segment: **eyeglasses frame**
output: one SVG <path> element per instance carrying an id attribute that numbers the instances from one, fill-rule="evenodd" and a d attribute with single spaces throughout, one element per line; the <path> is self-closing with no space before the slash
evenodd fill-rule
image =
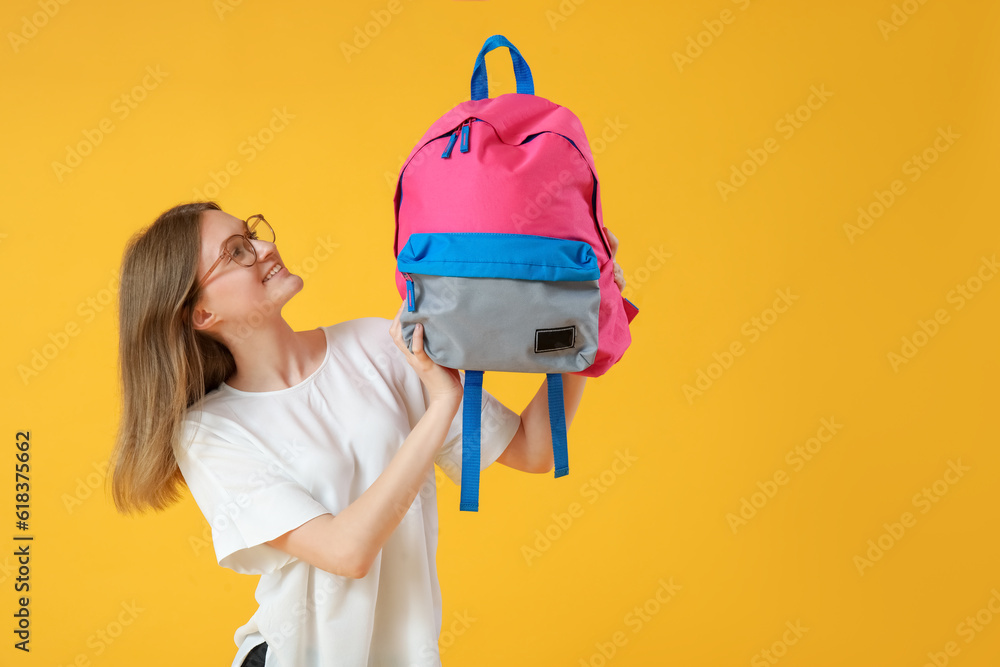
<path id="1" fill-rule="evenodd" d="M 252 233 L 256 238 L 256 229 L 259 222 L 262 222 L 270 229 L 272 238 L 276 240 L 276 236 L 272 227 L 261 214 L 254 214 L 243 221 L 245 230 L 242 234 L 235 234 L 227 238 L 222 245 L 222 251 L 219 257 L 206 273 L 200 280 L 198 284 L 198 289 L 202 288 L 210 275 L 218 266 L 223 260 L 227 258 L 232 261 L 236 261 L 232 256 L 228 249 L 230 242 L 233 238 L 240 238 L 245 240 L 249 246 L 254 258 L 250 264 L 245 265 L 241 264 L 237 261 L 236 263 L 247 268 L 253 266 L 258 260 L 256 249 L 250 241 L 258 239 L 249 237 Z M 254 220 L 252 228 L 250 220 Z"/>

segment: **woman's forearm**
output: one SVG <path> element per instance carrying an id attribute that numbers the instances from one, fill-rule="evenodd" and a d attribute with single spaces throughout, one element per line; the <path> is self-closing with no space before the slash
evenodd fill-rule
<path id="1" fill-rule="evenodd" d="M 566 420 L 567 430 L 573 418 L 581 401 L 587 378 L 584 376 L 569 374 L 562 374 Z"/>
<path id="2" fill-rule="evenodd" d="M 526 459 L 541 462 L 527 466 L 529 469 L 549 471 L 552 467 L 552 441 L 548 403 L 548 392 L 547 381 L 544 381 L 528 405 L 520 415 L 525 436 L 524 455 Z M 570 374 L 562 374 L 563 395 L 566 426 L 568 430 L 582 398 L 587 377 Z"/>
<path id="3" fill-rule="evenodd" d="M 370 487 L 336 517 L 340 537 L 360 548 L 358 556 L 366 571 L 410 507 L 433 466 L 434 459 L 442 445 L 459 407 L 433 401 L 405 440 L 386 468 Z"/>

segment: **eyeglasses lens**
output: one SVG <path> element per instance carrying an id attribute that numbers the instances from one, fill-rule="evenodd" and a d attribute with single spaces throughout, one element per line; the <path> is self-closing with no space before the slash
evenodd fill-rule
<path id="1" fill-rule="evenodd" d="M 260 215 L 253 215 L 246 221 L 247 225 L 248 235 L 251 239 L 273 243 L 275 239 L 274 233 L 268 222 Z"/>
<path id="2" fill-rule="evenodd" d="M 243 235 L 230 237 L 227 243 L 227 251 L 230 257 L 237 263 L 243 266 L 252 266 L 256 260 L 256 253 L 251 243 Z"/>

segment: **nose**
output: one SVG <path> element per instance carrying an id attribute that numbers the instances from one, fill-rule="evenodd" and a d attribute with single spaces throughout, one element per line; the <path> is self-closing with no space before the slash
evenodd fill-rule
<path id="1" fill-rule="evenodd" d="M 258 239 L 249 239 L 256 253 L 258 262 L 264 261 L 276 252 L 276 247 L 275 243 Z"/>

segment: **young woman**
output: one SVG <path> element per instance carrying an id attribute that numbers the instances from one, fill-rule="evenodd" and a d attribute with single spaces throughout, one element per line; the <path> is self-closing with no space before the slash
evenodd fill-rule
<path id="1" fill-rule="evenodd" d="M 367 317 L 297 332 L 281 317 L 281 308 L 304 287 L 302 279 L 287 270 L 275 245 L 272 225 L 258 215 L 242 221 L 210 201 L 172 207 L 129 242 L 123 257 L 120 288 L 120 368 L 123 406 L 111 477 L 113 500 L 121 513 L 163 509 L 180 497 L 180 485 L 186 485 L 210 524 L 218 563 L 238 572 L 261 575 L 256 594 L 260 607 L 234 635 L 238 648 L 232 666 L 440 665 L 438 650 L 442 608 L 435 563 L 437 528 L 434 463 L 456 482 L 460 481 L 462 372 L 437 365 L 423 352 L 421 328 L 415 330 L 411 352 L 402 338 L 398 311 L 394 319 Z M 483 391 L 482 468 L 496 461 L 520 470 L 542 474 L 553 468 L 545 383 L 520 416 Z M 565 417 L 569 425 L 582 395 L 585 377 L 565 374 Z"/>

